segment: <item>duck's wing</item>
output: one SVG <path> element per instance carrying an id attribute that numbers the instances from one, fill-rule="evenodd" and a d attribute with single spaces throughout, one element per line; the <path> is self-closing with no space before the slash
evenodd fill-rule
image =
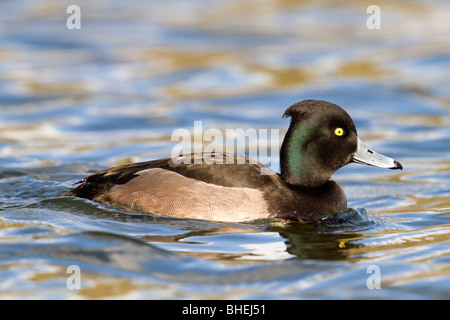
<path id="1" fill-rule="evenodd" d="M 282 186 L 284 184 L 277 173 L 271 170 L 265 166 L 247 157 L 237 155 L 222 153 L 207 154 L 209 155 L 192 154 L 175 159 L 167 158 L 144 162 L 124 165 L 111 168 L 89 175 L 75 182 L 78 186 L 66 193 L 65 196 L 73 196 L 85 198 L 93 200 L 100 195 L 105 193 L 115 186 L 128 184 L 134 179 L 141 177 L 144 171 L 157 168 L 174 172 L 182 176 L 210 184 L 227 187 L 260 189 L 273 184 Z"/>

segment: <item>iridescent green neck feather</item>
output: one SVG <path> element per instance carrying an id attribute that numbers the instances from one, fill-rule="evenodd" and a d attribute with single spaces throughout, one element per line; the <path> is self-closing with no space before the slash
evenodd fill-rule
<path id="1" fill-rule="evenodd" d="M 330 177 L 329 170 L 323 168 L 321 160 L 318 155 L 319 142 L 317 138 L 318 129 L 314 122 L 308 121 L 289 129 L 285 137 L 281 150 L 280 158 L 281 160 L 281 174 L 284 181 L 290 184 L 309 188 L 318 187 L 327 181 Z"/>

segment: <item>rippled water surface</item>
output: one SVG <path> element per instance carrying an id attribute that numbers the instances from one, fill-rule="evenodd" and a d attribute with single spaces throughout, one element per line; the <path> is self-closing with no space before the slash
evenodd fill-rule
<path id="1" fill-rule="evenodd" d="M 2 1 L 0 13 L 0 298 L 27 298 L 274 299 L 329 298 L 334 299 L 382 298 L 387 299 L 450 299 L 450 3 L 446 1 L 381 1 L 381 30 L 369 30 L 366 26 L 368 2 L 320 2 L 276 0 L 108 1 L 75 1 L 81 10 L 81 30 L 67 29 L 66 1 Z M 172 132 L 178 128 L 193 130 L 194 121 L 202 121 L 203 128 L 279 129 L 281 141 L 289 122 L 280 115 L 293 103 L 308 98 L 328 100 L 342 106 L 352 115 L 361 136 L 372 148 L 403 163 L 404 171 L 392 171 L 353 164 L 339 170 L 334 176 L 346 192 L 351 209 L 339 215 L 347 217 L 346 221 L 318 225 L 304 225 L 272 219 L 239 224 L 177 219 L 134 214 L 81 199 L 61 197 L 77 178 L 114 165 L 169 156 L 176 142 L 170 140 Z M 80 288 L 70 289 L 71 274 L 67 267 L 77 265 L 81 273 Z"/>

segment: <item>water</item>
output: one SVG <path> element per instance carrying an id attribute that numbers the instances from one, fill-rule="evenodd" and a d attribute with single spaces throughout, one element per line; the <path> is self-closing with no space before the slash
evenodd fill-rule
<path id="1" fill-rule="evenodd" d="M 89 299 L 100 298 L 201 299 L 293 299 L 314 298 L 337 299 L 450 299 L 450 60 L 450 6 L 447 1 L 381 2 L 381 30 L 366 29 L 367 5 L 352 2 L 328 3 L 277 1 L 126 1 L 77 1 L 82 13 L 81 30 L 66 29 L 66 3 L 26 1 L 2 1 L 0 13 L 0 298 Z M 77 178 L 114 165 L 169 156 L 176 142 L 170 140 L 176 128 L 193 129 L 194 121 L 202 120 L 204 129 L 251 128 L 279 129 L 282 138 L 289 121 L 280 117 L 288 105 L 309 98 L 329 100 L 343 107 L 352 115 L 361 138 L 377 151 L 403 162 L 404 171 L 391 171 L 353 164 L 340 170 L 334 176 L 347 193 L 350 210 L 333 218 L 348 217 L 345 221 L 317 225 L 289 223 L 274 219 L 242 223 L 221 223 L 132 214 L 85 200 L 60 197 Z M 80 288 L 74 287 L 73 264 L 81 271 Z"/>

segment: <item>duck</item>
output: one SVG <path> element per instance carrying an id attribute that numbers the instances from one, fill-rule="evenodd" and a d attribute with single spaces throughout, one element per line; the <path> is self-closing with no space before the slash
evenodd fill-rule
<path id="1" fill-rule="evenodd" d="M 74 182 L 74 187 L 63 196 L 83 198 L 99 203 L 111 205 L 130 212 L 185 219 L 195 219 L 228 222 L 242 222 L 260 219 L 278 218 L 287 220 L 308 221 L 315 217 L 334 213 L 347 209 L 347 199 L 342 187 L 330 177 L 340 168 L 351 163 L 357 163 L 389 169 L 403 169 L 401 163 L 391 158 L 373 151 L 358 137 L 355 125 L 351 117 L 344 109 L 333 103 L 321 100 L 304 100 L 291 105 L 284 113 L 282 118 L 290 118 L 290 124 L 283 140 L 280 150 L 280 173 L 267 174 L 268 168 L 260 163 L 242 155 L 217 152 L 207 155 L 224 161 L 205 161 L 205 154 L 197 153 L 182 155 L 183 159 L 170 157 L 149 161 L 116 166 L 87 176 Z"/>

